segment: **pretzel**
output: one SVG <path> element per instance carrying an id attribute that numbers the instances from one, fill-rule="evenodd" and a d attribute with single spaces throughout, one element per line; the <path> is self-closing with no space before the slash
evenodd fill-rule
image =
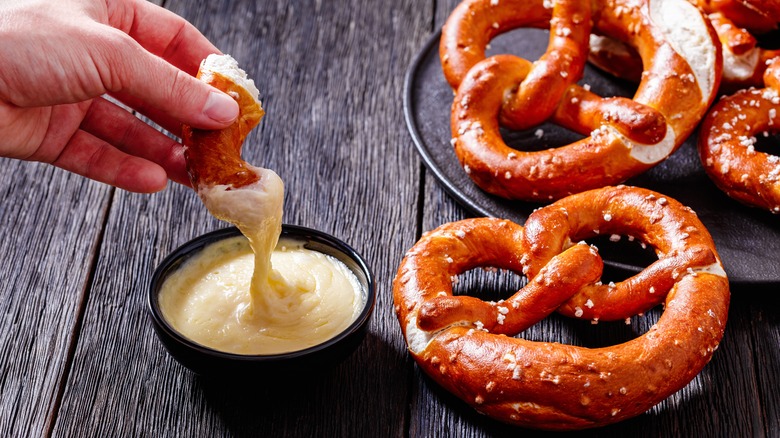
<path id="1" fill-rule="evenodd" d="M 703 121 L 699 136 L 698 147 L 701 160 L 708 175 L 717 186 L 731 197 L 745 204 L 768 210 L 776 214 L 780 214 L 780 157 L 755 150 L 756 135 L 761 132 L 765 134 L 780 132 L 780 58 L 776 57 L 763 76 L 766 88 L 741 90 L 736 93 L 717 102 Z"/>
<path id="2" fill-rule="evenodd" d="M 183 126 L 184 154 L 188 173 L 193 187 L 209 212 L 216 218 L 232 223 L 249 239 L 255 254 L 255 266 L 253 288 L 267 278 L 271 268 L 270 257 L 281 232 L 283 211 L 284 183 L 273 170 L 252 166 L 241 158 L 242 145 L 248 134 L 259 122 L 264 113 L 258 98 L 259 91 L 234 59 L 228 55 L 209 55 L 201 64 L 198 74 L 199 79 L 227 93 L 238 101 L 239 115 L 236 121 L 225 129 L 211 131 L 195 129 L 189 126 Z"/>
<path id="3" fill-rule="evenodd" d="M 477 218 L 446 224 L 424 235 L 405 255 L 393 283 L 395 308 L 409 351 L 421 369 L 440 385 L 465 401 L 479 412 L 506 423 L 535 429 L 570 430 L 602 426 L 641 414 L 689 383 L 707 364 L 722 337 L 729 307 L 729 284 L 710 235 L 692 211 L 673 200 L 645 189 L 621 186 L 598 189 L 566 197 L 531 214 L 524 228 L 501 218 Z M 595 320 L 623 320 L 662 302 L 666 308 L 656 324 L 645 333 L 623 344 L 594 349 L 548 342 L 535 342 L 513 337 L 556 309 L 564 315 Z M 654 247 L 659 259 L 637 275 L 617 284 L 599 284 L 602 262 L 594 247 L 572 243 L 599 233 L 629 234 Z M 500 268 L 527 275 L 528 284 L 509 298 L 498 302 L 486 302 L 468 295 L 452 296 L 452 283 L 460 273 L 478 266 Z"/>
<path id="4" fill-rule="evenodd" d="M 237 62 L 228 55 L 211 55 L 202 63 L 197 75 L 199 79 L 232 96 L 238 102 L 240 111 L 237 120 L 227 128 L 219 130 L 205 130 L 195 129 L 186 124 L 182 128 L 182 136 L 185 147 L 184 154 L 188 172 L 193 188 L 199 191 L 204 188 L 222 185 L 238 188 L 256 183 L 261 177 L 241 157 L 241 149 L 246 136 L 260 121 L 264 113 L 258 98 L 258 92 L 251 80 L 246 79 L 246 74 L 238 68 Z"/>
<path id="5" fill-rule="evenodd" d="M 596 0 L 592 2 L 558 0 L 550 11 L 542 0 L 465 0 L 454 10 L 442 30 L 440 56 L 445 76 L 452 87 L 457 90 L 452 109 L 451 126 L 455 151 L 465 171 L 477 185 L 487 192 L 510 199 L 546 201 L 584 190 L 621 182 L 648 169 L 666 158 L 680 146 L 703 116 L 714 97 L 720 76 L 721 56 L 715 45 L 716 35 L 700 11 L 684 0 Z M 616 98 L 604 99 L 575 84 L 581 77 L 587 55 L 591 19 L 594 30 L 625 41 L 639 48 L 647 68 L 634 99 Z M 485 45 L 497 34 L 521 26 L 546 26 L 550 25 L 550 41 L 547 52 L 535 64 L 511 55 L 498 55 L 485 59 Z M 507 146 L 501 138 L 498 121 L 513 129 L 526 129 L 548 120 L 589 137 L 563 147 L 535 152 L 518 151 Z"/>
<path id="6" fill-rule="evenodd" d="M 689 0 L 698 6 L 708 13 L 712 13 L 716 12 L 724 15 L 738 27 L 746 29 L 751 32 L 760 34 L 769 32 L 777 29 L 778 22 L 780 22 L 780 2 L 773 0 Z"/>
<path id="7" fill-rule="evenodd" d="M 756 39 L 748 29 L 739 26 L 721 11 L 709 13 L 708 18 L 716 31 L 722 49 L 723 59 L 722 79 L 720 85 L 720 92 L 730 93 L 743 88 L 761 86 L 767 62 L 780 54 L 780 50 L 770 50 L 759 47 Z M 642 63 L 636 50 L 624 43 L 608 37 L 592 34 L 590 37 L 589 60 L 591 64 L 619 78 L 635 82 L 640 81 L 642 70 Z"/>

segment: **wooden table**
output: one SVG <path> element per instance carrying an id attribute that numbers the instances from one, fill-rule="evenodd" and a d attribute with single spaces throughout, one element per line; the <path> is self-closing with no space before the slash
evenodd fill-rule
<path id="1" fill-rule="evenodd" d="M 173 360 L 157 340 L 148 319 L 146 299 L 151 273 L 167 253 L 191 238 L 226 225 L 211 218 L 193 192 L 176 184 L 153 196 L 127 193 L 39 164 L 1 159 L 0 192 L 0 284 L 2 288 L 0 332 L 0 436 L 282 436 L 365 437 L 522 435 L 527 432 L 492 422 L 441 391 L 421 374 L 407 354 L 393 310 L 391 282 L 401 257 L 425 230 L 469 215 L 446 195 L 420 162 L 404 122 L 402 104 L 404 74 L 414 55 L 440 26 L 457 1 L 379 1 L 373 0 L 307 1 L 167 0 L 164 6 L 191 21 L 221 49 L 237 58 L 256 80 L 268 115 L 244 148 L 249 162 L 275 169 L 286 182 L 285 222 L 320 229 L 347 241 L 368 259 L 378 281 L 378 300 L 364 344 L 349 359 L 309 386 L 290 385 L 290 390 L 260 387 L 251 394 L 195 376 Z M 762 290 L 732 288 L 733 300 L 725 336 L 711 363 L 684 389 L 641 416 L 610 427 L 581 433 L 602 436 L 780 436 L 780 312 L 772 305 L 777 286 Z M 577 327 L 559 317 L 551 317 L 528 332 L 530 338 L 571 342 Z M 620 325 L 602 324 L 583 336 L 594 345 L 636 334 Z M 501 288 L 519 280 L 498 279 Z"/>

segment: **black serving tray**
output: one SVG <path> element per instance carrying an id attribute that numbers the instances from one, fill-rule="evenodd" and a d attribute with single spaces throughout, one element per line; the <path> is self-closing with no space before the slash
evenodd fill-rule
<path id="1" fill-rule="evenodd" d="M 665 194 L 693 208 L 712 235 L 732 284 L 766 286 L 780 283 L 780 216 L 742 205 L 722 193 L 709 179 L 702 168 L 695 145 L 695 132 L 670 158 L 644 174 L 628 180 L 626 184 L 648 188 Z M 439 32 L 432 37 L 417 55 L 407 72 L 405 83 L 404 106 L 406 121 L 415 145 L 426 166 L 449 194 L 473 214 L 485 216 L 507 218 L 522 225 L 531 212 L 542 204 L 506 200 L 484 192 L 471 181 L 462 169 L 450 144 L 451 134 L 449 122 L 453 92 L 443 75 L 438 54 Z M 488 54 L 511 53 L 532 60 L 538 59 L 547 48 L 548 30 L 520 29 L 501 35 L 492 41 Z M 555 125 L 545 124 L 529 131 L 504 131 L 504 140 L 511 146 L 523 150 L 539 149 L 539 141 L 534 134 L 540 127 L 544 133 L 541 143 L 554 146 L 564 145 L 582 137 Z M 589 84 L 594 92 L 603 96 L 633 96 L 635 85 L 619 80 L 588 65 L 580 84 Z M 630 274 L 640 270 L 648 264 L 647 257 L 632 249 L 624 253 L 614 249 L 602 253 L 607 265 Z"/>

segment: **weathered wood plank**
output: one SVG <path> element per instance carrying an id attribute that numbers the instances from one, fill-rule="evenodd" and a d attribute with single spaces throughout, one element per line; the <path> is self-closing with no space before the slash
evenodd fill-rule
<path id="1" fill-rule="evenodd" d="M 165 6 L 191 20 L 224 51 L 235 56 L 257 81 L 267 114 L 260 128 L 250 136 L 244 154 L 249 161 L 277 170 L 286 183 L 285 222 L 320 229 L 345 240 L 366 256 L 378 280 L 378 301 L 365 343 L 349 360 L 331 372 L 324 381 L 282 392 L 265 389 L 248 396 L 190 374 L 167 356 L 146 319 L 145 296 L 152 270 L 168 251 L 203 232 L 223 226 L 210 218 L 192 192 L 177 186 L 151 197 L 118 192 L 112 207 L 80 340 L 54 435 L 162 435 L 189 436 L 251 435 L 258 436 L 404 436 L 408 394 L 406 384 L 412 372 L 393 313 L 390 283 L 405 247 L 414 241 L 419 164 L 405 128 L 401 106 L 404 69 L 427 32 L 430 19 L 414 2 L 350 1 L 333 5 L 326 2 L 226 1 L 169 3 Z"/>
<path id="2" fill-rule="evenodd" d="M 424 179 L 403 122 L 400 103 L 403 74 L 412 56 L 456 4 L 455 0 L 431 3 L 351 2 L 336 6 L 322 2 L 231 2 L 226 0 L 200 4 L 180 0 L 167 6 L 194 22 L 226 52 L 235 55 L 257 80 L 269 116 L 250 139 L 245 154 L 251 162 L 276 169 L 287 183 L 286 222 L 321 229 L 347 241 L 368 257 L 377 277 L 379 298 L 367 340 L 355 355 L 314 384 L 258 389 L 250 395 L 192 375 L 173 361 L 155 339 L 146 315 L 145 296 L 152 270 L 170 250 L 192 237 L 224 225 L 210 218 L 192 192 L 178 185 L 150 197 L 110 189 L 43 165 L 0 160 L 6 171 L 0 177 L 0 226 L 6 234 L 0 244 L 0 282 L 5 289 L 0 337 L 0 435 L 45 435 L 52 420 L 55 435 L 98 436 L 154 435 L 177 436 L 497 436 L 522 433 L 478 415 L 421 375 L 407 356 L 392 308 L 391 281 L 400 258 L 422 231 L 467 216 L 424 171 Z M 771 296 L 776 290 L 760 291 L 735 290 L 727 333 L 714 359 L 691 384 L 644 415 L 611 427 L 580 433 L 585 436 L 776 436 L 780 409 L 775 389 L 780 385 L 780 331 Z M 657 316 L 656 311 L 629 326 L 600 324 L 596 329 L 553 316 L 523 334 L 531 339 L 607 346 L 647 329 Z M 521 285 L 521 278 L 475 272 L 459 286 L 463 291 L 486 283 L 506 294 Z M 415 229 L 418 187 L 423 182 L 424 213 L 420 231 Z M 100 250 L 92 287 L 87 289 L 95 249 Z M 108 221 L 100 248 L 96 248 L 106 213 Z M 82 324 L 78 315 L 82 304 L 87 309 Z M 60 402 L 62 380 L 68 381 Z"/>
<path id="3" fill-rule="evenodd" d="M 751 421 L 757 431 L 756 435 L 760 435 L 760 424 L 763 423 L 763 436 L 777 436 L 780 432 L 780 398 L 776 390 L 780 387 L 780 319 L 780 312 L 777 312 L 777 297 L 780 292 L 780 288 L 775 286 L 734 292 L 732 303 L 733 308 L 749 310 L 740 312 L 732 311 L 730 316 L 732 325 L 739 324 L 741 329 L 749 333 L 749 344 L 744 346 L 745 354 L 740 358 L 754 367 L 755 374 L 746 373 L 737 377 L 742 386 L 753 390 L 751 394 L 759 408 L 744 421 Z"/>
<path id="4" fill-rule="evenodd" d="M 0 436 L 41 436 L 46 434 L 51 411 L 56 409 L 63 377 L 67 371 L 75 332 L 79 322 L 79 314 L 111 190 L 107 187 L 40 163 L 29 163 L 0 158 L 0 231 L 3 235 L 0 245 L 0 283 L 2 287 L 0 337 Z"/>

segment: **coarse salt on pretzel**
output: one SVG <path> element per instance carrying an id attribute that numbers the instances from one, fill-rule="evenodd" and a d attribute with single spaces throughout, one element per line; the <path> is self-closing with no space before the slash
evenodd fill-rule
<path id="1" fill-rule="evenodd" d="M 692 211 L 672 199 L 645 189 L 621 186 L 598 189 L 566 197 L 531 214 L 524 228 L 504 219 L 480 218 L 445 224 L 426 234 L 409 250 L 400 265 L 393 284 L 395 309 L 410 352 L 421 369 L 439 384 L 482 413 L 503 422 L 535 429 L 570 430 L 602 426 L 641 414 L 689 383 L 707 364 L 722 337 L 728 313 L 729 284 L 710 235 Z M 598 349 L 546 342 L 532 342 L 514 336 L 556 309 L 565 315 L 594 320 L 623 320 L 651 308 L 661 302 L 665 309 L 656 324 L 645 333 L 625 343 Z M 600 284 L 602 262 L 593 246 L 573 243 L 600 233 L 627 234 L 656 249 L 658 260 L 637 275 L 617 284 Z M 529 283 L 508 299 L 488 303 L 468 295 L 453 296 L 452 285 L 457 275 L 476 267 L 493 267 L 526 274 Z"/>
<path id="2" fill-rule="evenodd" d="M 702 13 L 686 0 L 605 0 L 590 2 L 559 0 L 548 10 L 548 1 L 504 0 L 466 0 L 455 9 L 442 30 L 440 54 L 445 77 L 457 91 L 452 108 L 451 126 L 455 151 L 465 171 L 483 190 L 506 198 L 541 201 L 559 198 L 572 193 L 616 183 L 643 172 L 663 160 L 678 148 L 693 130 L 714 98 L 720 76 L 721 56 L 715 45 L 716 34 Z M 638 48 L 646 68 L 634 99 L 616 98 L 603 99 L 574 83 L 580 79 L 586 59 L 591 20 L 594 30 L 626 42 Z M 505 144 L 499 131 L 499 120 L 506 126 L 516 129 L 527 128 L 547 119 L 589 137 L 563 147 L 533 152 L 516 151 Z M 485 59 L 485 47 L 492 36 L 520 26 L 549 26 L 551 30 L 548 51 L 534 64 L 512 55 L 498 55 Z"/>
<path id="3" fill-rule="evenodd" d="M 720 92 L 733 92 L 739 89 L 754 86 L 760 86 L 763 80 L 763 75 L 768 61 L 780 54 L 780 50 L 772 50 L 759 47 L 756 38 L 746 29 L 738 26 L 725 14 L 719 11 L 708 14 L 708 18 L 716 31 L 722 49 L 723 59 L 722 79 L 720 86 Z M 616 77 L 636 82 L 640 81 L 642 70 L 642 63 L 636 50 L 622 42 L 605 36 L 591 34 L 589 60 L 592 64 Z"/>
<path id="4" fill-rule="evenodd" d="M 248 134 L 259 122 L 264 114 L 258 96 L 259 92 L 252 81 L 230 55 L 213 55 L 207 57 L 201 64 L 197 77 L 201 80 L 232 96 L 239 104 L 239 115 L 236 121 L 227 128 L 219 130 L 202 130 L 183 125 L 184 153 L 188 172 L 192 185 L 209 211 L 217 218 L 234 223 L 251 242 L 256 254 L 263 254 L 264 260 L 257 260 L 255 275 L 266 276 L 266 271 L 270 269 L 270 255 L 280 235 L 283 205 L 283 182 L 276 173 L 271 170 L 253 166 L 242 159 L 241 154 L 242 145 Z"/>
<path id="5" fill-rule="evenodd" d="M 755 150 L 756 135 L 760 133 L 767 135 L 780 131 L 780 57 L 776 57 L 764 74 L 765 88 L 741 90 L 730 96 L 718 101 L 704 120 L 700 130 L 698 145 L 700 157 L 706 172 L 716 185 L 727 194 L 740 202 L 780 214 L 780 156 Z"/>
<path id="6" fill-rule="evenodd" d="M 689 0 L 698 6 L 708 13 L 720 13 L 725 16 L 737 26 L 746 29 L 751 32 L 758 33 L 766 33 L 776 29 L 780 20 L 780 1 L 774 0 Z"/>

